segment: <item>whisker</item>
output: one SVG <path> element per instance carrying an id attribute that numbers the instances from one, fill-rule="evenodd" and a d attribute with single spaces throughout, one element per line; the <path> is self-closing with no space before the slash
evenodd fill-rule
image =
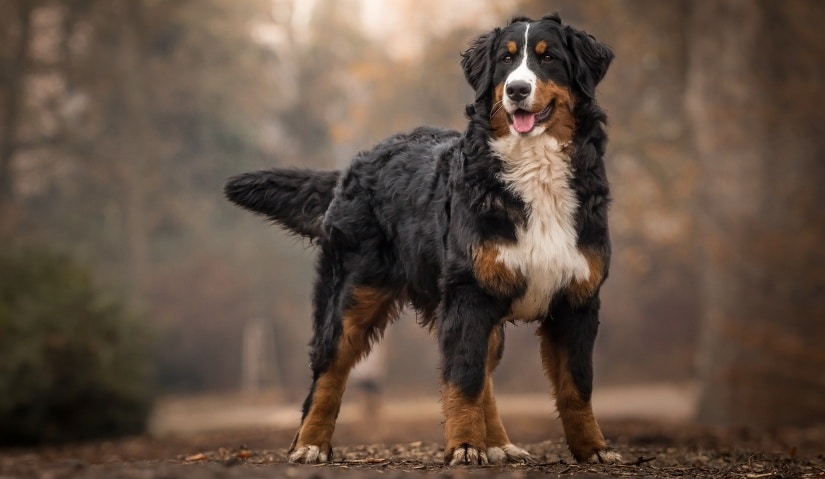
<path id="1" fill-rule="evenodd" d="M 493 108 L 490 115 L 490 119 L 494 118 L 493 117 L 497 112 L 497 111 L 503 107 L 503 100 L 500 100 L 493 105 Z"/>

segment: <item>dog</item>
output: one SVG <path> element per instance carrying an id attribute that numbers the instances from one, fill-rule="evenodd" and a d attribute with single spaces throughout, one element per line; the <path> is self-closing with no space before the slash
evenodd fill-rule
<path id="1" fill-rule="evenodd" d="M 358 154 L 344 171 L 276 169 L 241 174 L 228 179 L 223 192 L 230 201 L 312 241 L 319 249 L 313 297 L 313 336 L 309 345 L 313 383 L 303 406 L 300 428 L 288 451 L 289 462 L 310 463 L 332 461 L 331 440 L 349 371 L 364 356 L 405 304 L 412 304 L 422 324 L 436 332 L 440 351 L 445 443 L 444 459 L 447 464 L 481 464 L 531 460 L 527 452 L 511 443 L 495 407 L 492 374 L 503 354 L 504 324 L 516 320 L 536 323 L 543 367 L 551 384 L 569 448 L 576 461 L 619 462 L 622 458 L 607 445 L 591 409 L 592 353 L 599 323 L 599 291 L 608 273 L 611 251 L 608 228 L 609 187 L 605 171 L 606 115 L 595 99 L 595 87 L 602 80 L 614 56 L 609 47 L 551 14 L 536 21 L 522 16 L 477 38 L 461 56 L 461 65 L 475 97 L 466 108 L 467 126 L 463 132 L 427 127 L 395 135 Z"/>

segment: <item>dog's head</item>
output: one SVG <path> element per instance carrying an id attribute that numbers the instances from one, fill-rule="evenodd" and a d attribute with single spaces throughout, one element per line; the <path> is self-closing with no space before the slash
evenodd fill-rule
<path id="1" fill-rule="evenodd" d="M 573 111 L 576 101 L 593 100 L 596 86 L 604 76 L 613 57 L 611 49 L 585 32 L 563 24 L 557 13 L 535 21 L 522 17 L 515 18 L 508 26 L 496 29 L 477 38 L 462 56 L 462 65 L 466 78 L 476 93 L 476 107 L 487 110 L 495 138 L 507 135 L 534 136 L 549 133 L 562 142 L 572 139 L 574 126 Z"/>

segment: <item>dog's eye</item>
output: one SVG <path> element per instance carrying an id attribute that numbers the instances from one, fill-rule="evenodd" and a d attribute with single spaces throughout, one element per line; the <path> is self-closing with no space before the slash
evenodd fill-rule
<path id="1" fill-rule="evenodd" d="M 501 60 L 503 63 L 508 64 L 512 63 L 512 56 L 508 54 L 506 55 L 504 55 Z"/>
<path id="2" fill-rule="evenodd" d="M 548 54 L 541 56 L 541 62 L 544 63 L 548 63 L 552 61 L 553 59 L 554 58 L 550 55 Z"/>

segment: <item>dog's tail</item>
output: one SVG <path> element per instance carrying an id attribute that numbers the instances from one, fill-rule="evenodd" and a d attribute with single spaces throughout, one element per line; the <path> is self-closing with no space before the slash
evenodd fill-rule
<path id="1" fill-rule="evenodd" d="M 333 198 L 333 191 L 340 175 L 339 171 L 319 171 L 296 169 L 283 169 L 278 168 L 240 174 L 228 179 L 224 187 L 224 195 L 232 202 L 254 213 L 263 215 L 295 233 L 313 240 L 320 238 L 323 234 L 322 225 L 323 218 Z"/>

